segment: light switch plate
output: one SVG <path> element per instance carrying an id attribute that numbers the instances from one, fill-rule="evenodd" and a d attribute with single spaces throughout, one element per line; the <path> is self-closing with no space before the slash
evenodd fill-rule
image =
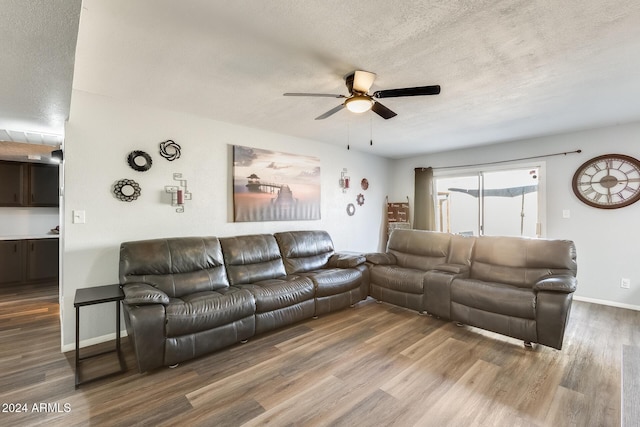
<path id="1" fill-rule="evenodd" d="M 84 210 L 74 210 L 72 214 L 73 215 L 72 222 L 75 224 L 84 224 L 86 220 L 86 215 Z"/>

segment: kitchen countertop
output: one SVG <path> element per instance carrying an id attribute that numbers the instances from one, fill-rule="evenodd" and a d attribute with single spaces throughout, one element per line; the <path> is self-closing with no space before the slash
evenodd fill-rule
<path id="1" fill-rule="evenodd" d="M 41 234 L 23 235 L 1 236 L 0 237 L 0 241 L 13 240 L 19 240 L 38 239 L 59 238 L 59 234 L 48 233 L 46 234 Z"/>

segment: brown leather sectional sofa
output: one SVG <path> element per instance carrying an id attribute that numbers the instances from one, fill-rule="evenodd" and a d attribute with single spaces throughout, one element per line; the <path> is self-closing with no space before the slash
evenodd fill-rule
<path id="1" fill-rule="evenodd" d="M 325 231 L 300 231 L 221 238 L 211 237 L 190 237 L 123 242 L 120 249 L 120 282 L 125 294 L 123 305 L 127 331 L 135 352 L 140 372 L 176 364 L 248 339 L 254 335 L 353 305 L 370 295 L 377 299 L 419 311 L 560 349 L 576 283 L 575 248 L 573 242 L 503 237 L 465 237 L 442 233 L 396 229 L 390 237 L 386 252 L 363 255 L 335 253 L 331 237 Z"/>
<path id="2" fill-rule="evenodd" d="M 369 273 L 363 256 L 335 253 L 330 235 L 322 231 L 298 231 L 292 232 L 220 238 L 212 237 L 191 237 L 148 240 L 122 243 L 120 250 L 120 282 L 125 294 L 123 305 L 127 331 L 134 349 L 140 372 L 163 366 L 169 366 L 245 340 L 257 334 L 321 314 L 347 307 L 367 297 L 369 288 Z"/>
<path id="3" fill-rule="evenodd" d="M 471 237 L 435 232 L 412 230 L 395 230 L 390 237 L 386 253 L 366 254 L 370 272 L 370 295 L 376 299 L 523 340 L 526 345 L 537 343 L 558 349 L 562 348 L 564 333 L 569 316 L 573 295 L 577 285 L 576 276 L 577 269 L 575 244 L 571 241 L 487 236 Z"/>

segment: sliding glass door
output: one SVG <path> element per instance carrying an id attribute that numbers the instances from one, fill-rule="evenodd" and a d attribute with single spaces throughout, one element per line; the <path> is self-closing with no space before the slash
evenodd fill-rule
<path id="1" fill-rule="evenodd" d="M 457 175 L 437 176 L 435 180 L 437 190 L 436 223 L 439 231 L 471 235 L 495 235 L 536 237 L 540 235 L 539 226 L 539 194 L 540 167 L 527 167 L 504 170 L 482 171 Z"/>

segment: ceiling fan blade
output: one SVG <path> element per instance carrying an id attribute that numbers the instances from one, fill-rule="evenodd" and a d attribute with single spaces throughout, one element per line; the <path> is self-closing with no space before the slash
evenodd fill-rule
<path id="1" fill-rule="evenodd" d="M 395 117 L 397 114 L 385 106 L 378 102 L 374 102 L 373 106 L 372 107 L 372 111 L 379 115 L 380 116 L 385 119 L 389 119 Z"/>
<path id="2" fill-rule="evenodd" d="M 372 96 L 376 98 L 405 97 L 408 96 L 435 95 L 439 94 L 441 89 L 439 85 L 434 85 L 430 86 L 426 86 L 407 88 L 386 90 L 376 91 Z"/>
<path id="3" fill-rule="evenodd" d="M 330 116 L 343 109 L 344 108 L 344 104 L 341 104 L 336 107 L 315 118 L 315 120 L 320 120 L 325 119 Z"/>
<path id="4" fill-rule="evenodd" d="M 341 98 L 346 98 L 346 96 L 337 94 L 330 94 L 310 93 L 284 93 L 283 96 L 289 96 L 310 97 L 322 97 Z"/>
<path id="5" fill-rule="evenodd" d="M 364 94 L 368 93 L 368 92 L 372 85 L 376 77 L 376 74 L 365 71 L 355 70 L 353 78 L 353 90 Z"/>

